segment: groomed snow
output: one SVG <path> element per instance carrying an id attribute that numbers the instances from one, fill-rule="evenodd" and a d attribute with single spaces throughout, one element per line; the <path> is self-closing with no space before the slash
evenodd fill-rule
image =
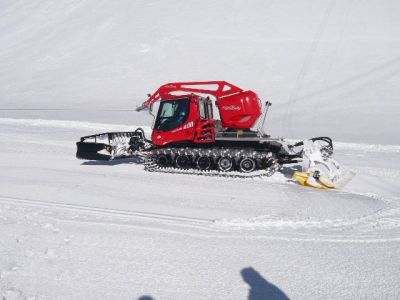
<path id="1" fill-rule="evenodd" d="M 400 202 L 398 195 L 400 169 L 398 152 L 369 145 L 342 145 L 337 151 L 337 158 L 345 165 L 355 170 L 358 176 L 342 191 L 320 191 L 301 187 L 279 172 L 270 178 L 236 179 L 149 173 L 133 160 L 116 161 L 112 163 L 87 162 L 74 159 L 76 137 L 110 128 L 123 131 L 130 127 L 72 121 L 21 119 L 0 119 L 1 140 L 10 142 L 2 143 L 0 176 L 1 292 L 6 299 L 134 299 L 150 294 L 154 299 L 242 299 L 258 293 L 284 299 L 283 294 L 292 299 L 378 299 L 397 299 L 399 284 Z"/>

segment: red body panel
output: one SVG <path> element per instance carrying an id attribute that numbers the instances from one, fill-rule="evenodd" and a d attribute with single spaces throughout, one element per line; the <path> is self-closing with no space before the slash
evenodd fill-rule
<path id="1" fill-rule="evenodd" d="M 261 103 L 257 96 L 254 92 L 250 91 L 240 92 L 240 93 L 228 96 L 222 98 L 217 101 L 222 124 L 223 127 L 227 128 L 240 129 L 244 129 L 251 128 L 256 122 L 259 117 L 262 113 Z"/>

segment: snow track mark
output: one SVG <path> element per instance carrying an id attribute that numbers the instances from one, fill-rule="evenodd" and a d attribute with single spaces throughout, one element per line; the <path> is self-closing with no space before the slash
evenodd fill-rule
<path id="1" fill-rule="evenodd" d="M 208 224 L 212 223 L 213 219 L 192 218 L 188 217 L 173 215 L 162 214 L 133 211 L 111 209 L 70 204 L 65 204 L 57 203 L 46 201 L 12 197 L 0 196 L 0 202 L 18 205 L 32 206 L 36 207 L 53 208 L 75 211 L 76 212 L 94 213 L 97 214 L 114 216 L 127 217 L 132 217 L 152 220 L 178 223 L 193 224 Z"/>
<path id="2" fill-rule="evenodd" d="M 160 231 L 173 234 L 182 234 L 200 238 L 231 239 L 258 239 L 305 242 L 332 242 L 336 243 L 345 242 L 363 243 L 392 242 L 400 241 L 398 230 L 400 226 L 400 209 L 393 209 L 381 211 L 375 214 L 351 220 L 323 220 L 319 221 L 279 219 L 268 216 L 262 216 L 246 219 L 228 219 L 215 220 L 162 214 L 110 209 L 69 204 L 63 204 L 23 198 L 0 196 L 0 202 L 9 209 L 22 209 L 27 219 L 35 219 L 39 216 L 60 221 L 131 226 L 153 231 Z M 39 226 L 56 234 L 60 233 L 60 227 L 52 222 L 46 221 Z M 390 235 L 380 235 L 387 231 L 392 231 Z M 6 225 L 8 221 L 3 219 L 2 225 Z"/>

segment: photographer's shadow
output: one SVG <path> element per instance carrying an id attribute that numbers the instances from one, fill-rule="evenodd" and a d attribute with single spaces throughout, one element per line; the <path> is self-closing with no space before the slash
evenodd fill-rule
<path id="1" fill-rule="evenodd" d="M 250 286 L 248 300 L 289 300 L 289 297 L 281 290 L 276 286 L 265 279 L 254 269 L 250 267 L 241 270 L 241 274 L 244 281 Z"/>

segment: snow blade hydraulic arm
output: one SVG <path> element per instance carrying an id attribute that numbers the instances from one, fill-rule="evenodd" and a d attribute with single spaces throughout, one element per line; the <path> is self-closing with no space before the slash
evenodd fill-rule
<path id="1" fill-rule="evenodd" d="M 327 137 L 315 137 L 308 140 L 314 143 L 316 142 L 320 144 L 320 150 L 324 157 L 329 157 L 333 155 L 333 142 L 331 138 Z M 304 141 L 300 141 L 288 147 L 292 149 L 302 146 L 302 151 L 306 142 Z"/>
<path id="2" fill-rule="evenodd" d="M 333 148 L 332 140 L 327 137 L 319 137 L 304 141 L 294 144 L 298 146 L 302 145 L 302 172 L 298 171 L 294 172 L 293 177 L 299 184 L 310 187 L 321 189 L 333 189 L 342 187 L 350 181 L 355 174 L 355 173 L 349 170 L 344 170 L 335 159 L 332 158 Z"/>

